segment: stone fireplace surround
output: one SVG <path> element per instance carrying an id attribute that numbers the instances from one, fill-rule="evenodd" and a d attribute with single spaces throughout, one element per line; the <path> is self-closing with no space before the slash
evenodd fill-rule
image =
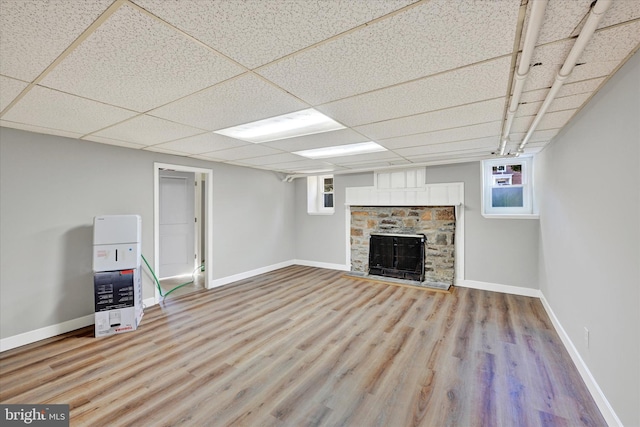
<path id="1" fill-rule="evenodd" d="M 455 210 L 453 206 L 434 207 L 424 206 L 391 207 L 379 206 L 351 206 L 350 227 L 351 272 L 367 273 L 369 257 L 369 238 L 372 233 L 422 234 L 426 235 L 425 261 L 425 277 L 424 282 L 437 286 L 441 284 L 453 285 L 454 277 Z"/>
<path id="2" fill-rule="evenodd" d="M 374 187 L 351 187 L 346 189 L 346 243 L 347 263 L 353 273 L 366 274 L 368 267 L 368 238 L 371 232 L 410 234 L 425 234 L 427 238 L 425 269 L 425 283 L 454 284 L 464 281 L 464 183 L 425 184 L 425 169 L 412 169 L 408 170 L 374 172 Z"/>

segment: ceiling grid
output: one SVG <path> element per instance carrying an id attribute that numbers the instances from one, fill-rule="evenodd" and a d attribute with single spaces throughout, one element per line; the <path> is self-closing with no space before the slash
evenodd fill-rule
<path id="1" fill-rule="evenodd" d="M 293 174 L 358 171 L 400 166 L 454 163 L 491 158 L 499 145 L 516 65 L 519 61 L 533 1 L 507 0 L 330 0 L 319 2 L 300 0 L 274 0 L 267 2 L 176 0 L 70 0 L 64 1 L 0 0 L 0 126 L 102 143 Z M 542 150 L 640 46 L 640 1 L 613 1 L 571 73 L 522 150 L 532 155 Z M 523 141 L 592 6 L 592 0 L 549 0 L 533 52 L 530 69 L 512 124 L 506 152 L 513 152 Z M 255 144 L 214 133 L 219 130 L 314 107 L 347 129 Z M 361 143 L 374 140 L 388 151 L 312 160 L 293 154 L 304 150 Z"/>

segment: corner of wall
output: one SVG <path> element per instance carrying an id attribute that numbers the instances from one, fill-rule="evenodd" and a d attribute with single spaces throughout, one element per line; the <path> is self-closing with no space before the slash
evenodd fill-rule
<path id="1" fill-rule="evenodd" d="M 567 333 L 562 326 L 542 292 L 540 292 L 540 300 L 552 323 L 556 331 L 560 337 L 574 364 L 577 368 L 581 376 L 604 418 L 611 427 L 616 426 L 623 427 L 622 423 L 615 412 L 584 361 Z"/>

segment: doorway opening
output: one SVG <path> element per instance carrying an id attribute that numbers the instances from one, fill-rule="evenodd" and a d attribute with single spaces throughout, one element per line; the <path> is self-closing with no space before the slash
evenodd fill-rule
<path id="1" fill-rule="evenodd" d="M 209 288 L 212 278 L 211 270 L 212 262 L 212 179 L 213 171 L 209 169 L 162 163 L 154 163 L 154 267 L 160 282 L 162 293 L 165 297 L 170 293 L 174 296 Z M 154 286 L 156 303 L 160 301 L 161 295 L 158 289 Z"/>

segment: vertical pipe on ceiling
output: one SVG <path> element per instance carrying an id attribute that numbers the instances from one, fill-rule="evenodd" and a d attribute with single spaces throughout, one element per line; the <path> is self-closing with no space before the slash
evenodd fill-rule
<path id="1" fill-rule="evenodd" d="M 537 0 L 532 3 L 531 13 L 525 36 L 522 52 L 518 68 L 515 73 L 515 84 L 509 107 L 507 113 L 499 150 L 500 156 L 504 155 L 514 117 L 517 110 L 524 87 L 524 85 L 529 73 L 531 60 L 533 53 L 544 18 L 545 10 L 549 0 Z"/>
<path id="2" fill-rule="evenodd" d="M 518 152 L 521 153 L 531 137 L 550 105 L 557 95 L 560 89 L 573 70 L 580 56 L 591 39 L 601 20 L 607 10 L 611 4 L 613 0 L 598 0 L 592 7 L 584 26 L 575 42 L 562 67 L 556 76 L 555 80 L 551 88 L 530 127 L 518 148 Z"/>

